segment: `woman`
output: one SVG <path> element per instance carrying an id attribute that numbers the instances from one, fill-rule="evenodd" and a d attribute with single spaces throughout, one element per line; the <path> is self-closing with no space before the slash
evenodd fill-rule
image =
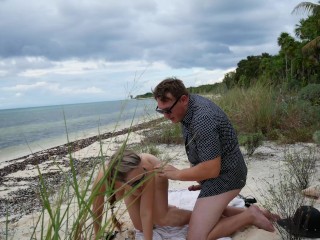
<path id="1" fill-rule="evenodd" d="M 160 161 L 154 156 L 150 154 L 144 153 L 138 155 L 134 152 L 129 150 L 120 150 L 111 157 L 111 160 L 107 167 L 100 170 L 94 184 L 93 191 L 97 191 L 97 195 L 93 203 L 93 212 L 96 218 L 94 222 L 94 231 L 96 236 L 100 229 L 104 204 L 104 198 L 107 188 L 113 185 L 112 193 L 116 193 L 107 198 L 112 206 L 117 199 L 124 199 L 130 217 L 135 228 L 143 232 L 145 240 L 152 239 L 153 229 L 154 224 L 162 226 L 182 226 L 188 223 L 191 215 L 191 211 L 176 208 L 168 205 L 168 179 L 158 177 L 154 170 L 155 166 L 159 165 Z M 120 228 L 121 224 L 114 218 L 116 227 Z M 106 184 L 100 184 L 103 179 L 107 180 Z M 107 178 L 104 176 L 107 174 Z M 115 180 L 113 184 L 113 179 Z"/>
<path id="2" fill-rule="evenodd" d="M 182 226 L 188 224 L 191 216 L 191 211 L 181 209 L 168 205 L 168 179 L 159 176 L 153 169 L 162 164 L 155 156 L 145 153 L 138 154 L 130 150 L 120 150 L 112 156 L 108 165 L 100 170 L 93 186 L 93 191 L 96 196 L 93 202 L 94 223 L 94 228 L 95 236 L 97 236 L 101 228 L 102 216 L 104 205 L 104 197 L 107 192 L 112 193 L 108 200 L 112 206 L 116 200 L 124 199 L 130 218 L 135 228 L 142 231 L 146 240 L 152 239 L 154 225 L 165 226 Z M 254 225 L 260 228 L 264 228 L 263 226 L 270 222 L 266 217 L 271 218 L 273 217 L 269 212 L 260 210 L 257 206 L 252 206 L 246 209 L 231 207 L 227 207 L 223 213 L 223 216 L 237 216 L 236 220 L 233 224 L 232 229 L 238 230 L 247 225 Z M 112 211 L 113 220 L 116 226 L 120 229 L 121 225 L 116 219 Z"/>

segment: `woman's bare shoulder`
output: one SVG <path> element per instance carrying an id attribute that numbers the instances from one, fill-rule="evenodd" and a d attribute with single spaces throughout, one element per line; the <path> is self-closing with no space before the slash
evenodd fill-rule
<path id="1" fill-rule="evenodd" d="M 140 156 L 142 160 L 143 161 L 147 162 L 153 165 L 154 166 L 158 165 L 160 162 L 160 160 L 155 156 L 151 154 L 147 153 L 141 153 Z"/>

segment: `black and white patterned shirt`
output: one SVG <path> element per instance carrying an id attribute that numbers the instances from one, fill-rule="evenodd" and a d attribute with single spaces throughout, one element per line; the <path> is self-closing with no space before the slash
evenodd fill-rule
<path id="1" fill-rule="evenodd" d="M 214 103 L 210 100 L 197 95 L 189 94 L 189 105 L 185 116 L 181 123 L 182 123 L 183 134 L 188 158 L 192 165 L 196 165 L 202 162 L 214 159 L 221 155 L 221 168 L 219 177 L 202 181 L 202 190 L 199 197 L 211 196 L 235 189 L 239 189 L 243 187 L 245 183 L 247 171 L 243 157 L 240 151 L 236 133 L 231 123 L 225 113 Z M 214 183 L 217 186 L 209 186 Z"/>

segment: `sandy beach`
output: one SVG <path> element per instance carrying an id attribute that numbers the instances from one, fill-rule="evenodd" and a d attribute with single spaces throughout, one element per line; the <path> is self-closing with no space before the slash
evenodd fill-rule
<path id="1" fill-rule="evenodd" d="M 101 161 L 101 150 L 108 158 L 126 139 L 129 147 L 139 146 L 144 138 L 146 131 L 150 131 L 149 127 L 160 123 L 159 119 L 136 125 L 130 129 L 125 129 L 112 133 L 107 133 L 74 142 L 70 145 L 64 145 L 42 151 L 17 159 L 0 163 L 0 239 L 29 239 L 34 230 L 37 237 L 41 236 L 40 229 L 34 227 L 40 215 L 42 205 L 39 195 L 39 169 L 47 184 L 52 187 L 52 192 L 58 191 L 64 180 L 63 176 L 71 176 L 68 149 L 72 149 L 71 155 L 74 162 L 75 170 L 79 176 L 83 176 L 84 181 L 89 179 L 85 173 L 95 169 L 95 173 Z M 249 157 L 241 147 L 248 166 L 248 174 L 247 183 L 241 192 L 241 196 L 254 196 L 260 205 L 263 203 L 263 194 L 266 187 L 265 182 L 277 182 L 281 176 L 283 169 L 284 155 L 286 151 L 292 150 L 300 152 L 309 147 L 317 147 L 313 144 L 305 143 L 299 143 L 288 145 L 279 145 L 273 142 L 265 142 Z M 160 151 L 159 159 L 170 159 L 169 163 L 179 168 L 185 168 L 189 166 L 183 145 L 170 145 L 160 144 L 155 147 Z M 282 238 L 278 232 L 271 233 L 254 227 L 250 227 L 233 235 L 232 239 L 240 240 L 249 239 L 272 239 L 277 240 Z M 117 234 L 116 239 L 132 239 L 133 228 L 128 215 L 124 214 L 121 219 L 125 224 L 126 231 L 121 234 Z M 179 182 L 170 180 L 169 190 L 173 191 L 185 189 L 195 182 Z M 319 174 L 311 180 L 310 186 L 320 185 Z M 320 200 L 313 200 L 314 206 L 320 210 Z M 318 160 L 315 171 L 320 171 L 320 164 Z M 8 211 L 9 222 L 6 227 L 6 216 Z M 125 209 L 122 203 L 119 209 Z M 43 221 L 48 221 L 47 215 Z M 309 202 L 308 197 L 305 202 Z"/>

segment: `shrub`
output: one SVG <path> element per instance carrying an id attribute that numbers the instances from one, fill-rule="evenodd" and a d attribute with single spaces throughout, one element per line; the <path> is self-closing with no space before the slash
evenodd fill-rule
<path id="1" fill-rule="evenodd" d="M 138 145 L 137 147 L 133 148 L 139 152 L 147 153 L 151 154 L 155 156 L 159 156 L 160 154 L 160 150 L 156 147 L 157 146 L 153 144 L 150 144 L 146 145 Z"/>
<path id="2" fill-rule="evenodd" d="M 262 204 L 264 208 L 272 212 L 278 213 L 283 218 L 291 218 L 299 207 L 303 205 L 314 205 L 314 200 L 305 198 L 303 194 L 301 194 L 301 190 L 308 186 L 310 180 L 315 174 L 314 168 L 315 168 L 317 148 L 306 148 L 299 152 L 285 152 L 284 167 L 283 169 L 280 165 L 278 177 L 273 176 L 273 182 L 264 180 L 266 186 L 260 189 L 261 196 L 263 200 Z M 286 230 L 276 223 L 275 226 L 281 236 L 281 239 L 292 240 L 292 239 L 296 240 L 303 239 L 302 237 L 296 236 Z"/>
<path id="3" fill-rule="evenodd" d="M 231 90 L 220 98 L 217 103 L 226 113 L 230 119 L 232 121 L 233 125 L 237 127 L 237 131 L 244 132 L 256 132 L 260 131 L 264 134 L 266 134 L 273 129 L 273 122 L 276 120 L 277 116 L 275 115 L 276 111 L 276 106 L 275 91 L 267 86 L 256 85 L 248 89 L 244 89 L 236 88 Z"/>
<path id="4" fill-rule="evenodd" d="M 320 117 L 319 110 L 319 106 L 312 106 L 310 102 L 302 100 L 300 100 L 296 97 L 286 96 L 282 102 L 278 104 L 277 110 L 277 114 L 278 118 L 276 126 L 281 131 L 283 138 L 282 140 L 286 143 L 302 142 L 306 142 L 312 140 L 312 133 L 318 128 Z"/>
<path id="5" fill-rule="evenodd" d="M 154 127 L 151 131 L 147 131 L 145 132 L 146 136 L 144 140 L 143 139 L 143 143 L 152 144 L 152 143 L 157 144 L 179 144 L 183 143 L 183 140 L 181 128 L 180 124 L 164 123 L 159 126 Z"/>
<path id="6" fill-rule="evenodd" d="M 262 133 L 260 132 L 256 132 L 258 133 L 252 133 L 244 135 L 239 137 L 239 144 L 245 147 L 246 150 L 248 155 L 250 156 L 253 155 L 253 154 L 256 149 L 257 148 L 262 145 L 262 141 L 264 137 Z"/>
<path id="7" fill-rule="evenodd" d="M 287 168 L 288 174 L 292 176 L 294 182 L 297 188 L 298 189 L 302 190 L 308 187 L 310 182 L 314 176 L 315 175 L 316 163 L 317 159 L 316 154 L 316 148 L 313 148 L 309 147 L 297 153 L 295 149 L 293 152 L 286 152 L 285 155 L 285 164 Z"/>
<path id="8" fill-rule="evenodd" d="M 274 182 L 264 181 L 266 186 L 261 190 L 261 195 L 263 200 L 262 204 L 264 208 L 272 212 L 279 214 L 283 218 L 289 218 L 293 216 L 295 212 L 300 206 L 304 204 L 304 197 L 296 187 L 292 180 L 292 176 L 286 173 L 280 175 L 280 179 Z M 303 238 L 295 236 L 292 233 L 288 232 L 278 224 L 275 224 L 275 228 L 276 227 L 282 239 L 289 240 L 298 240 Z"/>
<path id="9" fill-rule="evenodd" d="M 313 137 L 313 141 L 314 139 L 315 143 L 320 144 L 320 130 L 319 130 L 315 132 L 314 131 Z"/>
<path id="10" fill-rule="evenodd" d="M 307 86 L 301 89 L 299 93 L 299 97 L 300 99 L 309 101 L 314 105 L 320 105 L 320 84 L 308 84 Z"/>
<path id="11" fill-rule="evenodd" d="M 284 92 L 279 89 L 272 88 L 258 84 L 247 89 L 233 88 L 219 98 L 214 100 L 225 112 L 228 116 L 239 135 L 252 132 L 260 132 L 268 139 L 273 140 L 277 140 L 282 143 L 304 142 L 308 142 L 312 140 L 312 135 L 320 126 L 320 105 L 314 105 L 309 101 L 300 99 L 295 92 Z"/>

